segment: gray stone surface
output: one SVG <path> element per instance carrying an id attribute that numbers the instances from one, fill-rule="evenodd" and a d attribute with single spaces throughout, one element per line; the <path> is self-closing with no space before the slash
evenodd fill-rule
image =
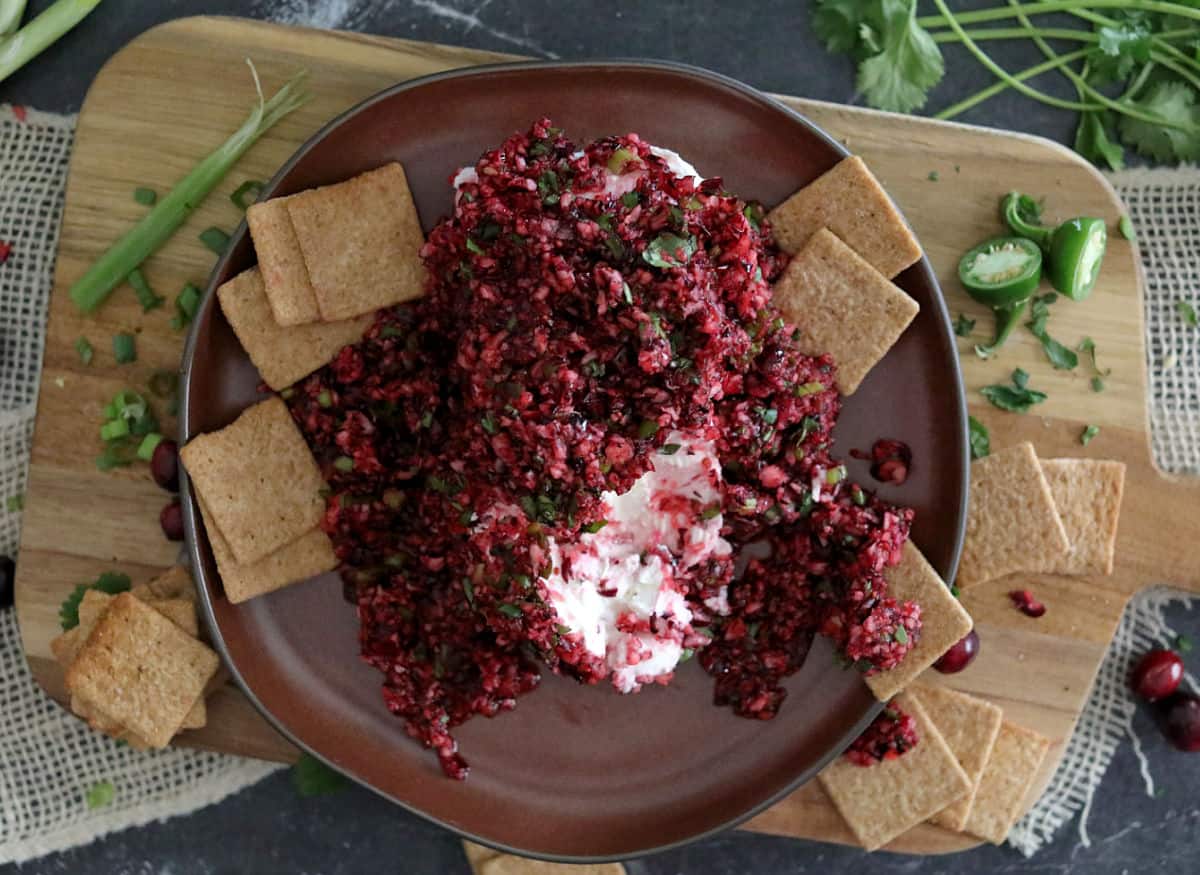
<path id="1" fill-rule="evenodd" d="M 649 56 L 679 60 L 713 68 L 761 88 L 833 101 L 854 101 L 853 69 L 847 60 L 828 56 L 809 32 L 805 4 L 785 0 L 730 2 L 526 0 L 503 2 L 448 0 L 109 0 L 74 33 L 0 87 L 0 99 L 58 111 L 76 111 L 95 72 L 117 48 L 153 24 L 187 14 L 216 13 L 269 17 L 524 54 L 570 58 Z M 0 875 L 86 872 L 136 875 L 194 873 L 468 873 L 455 837 L 355 787 L 330 797 L 300 799 L 282 773 L 218 805 L 163 823 L 114 835 L 81 849 L 47 857 L 22 867 L 0 867 Z M 1200 757 L 1174 753 L 1159 737 L 1146 714 L 1140 714 L 1136 726 L 1147 752 L 1159 795 L 1147 796 L 1129 743 L 1123 744 L 1104 782 L 1089 822 L 1091 847 L 1080 844 L 1075 824 L 1066 827 L 1053 845 L 1028 862 L 1009 849 L 988 847 L 953 857 L 923 859 L 884 854 L 867 857 L 859 850 L 734 832 L 683 849 L 628 864 L 632 875 L 736 875 L 740 873 L 852 873 L 869 866 L 878 875 L 1027 871 L 1099 875 L 1200 869 L 1200 806 L 1194 794 L 1200 783 Z M 961 120 L 1038 134 L 1067 143 L 1074 132 L 1073 117 L 1010 95 L 983 104 Z M 960 52 L 948 51 L 949 74 L 931 100 L 932 111 L 952 103 L 990 82 L 987 74 Z M 997 47 L 996 56 L 1012 70 L 1040 60 L 1029 46 Z M 1174 617 L 1177 627 L 1200 639 L 1200 617 L 1180 610 Z M 35 12 L 49 0 L 34 0 Z"/>

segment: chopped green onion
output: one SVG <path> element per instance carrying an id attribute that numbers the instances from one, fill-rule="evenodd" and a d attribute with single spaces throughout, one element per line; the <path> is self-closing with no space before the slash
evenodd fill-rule
<path id="1" fill-rule="evenodd" d="M 128 421 L 122 418 L 118 418 L 107 422 L 102 425 L 100 429 L 100 436 L 103 441 L 108 442 L 130 435 L 130 425 Z"/>
<path id="2" fill-rule="evenodd" d="M 141 442 L 137 450 L 137 457 L 142 460 L 149 462 L 152 458 L 155 450 L 159 443 L 164 439 L 162 434 L 154 432 L 145 436 Z"/>
<path id="3" fill-rule="evenodd" d="M 1132 241 L 1136 241 L 1136 233 L 1131 220 L 1128 215 L 1122 215 L 1119 221 L 1119 231 L 1125 239 Z"/>
<path id="4" fill-rule="evenodd" d="M 583 526 L 583 531 L 590 534 L 597 533 L 607 525 L 608 520 L 600 519 Z"/>
<path id="5" fill-rule="evenodd" d="M 304 72 L 289 81 L 268 101 L 264 101 L 252 64 L 259 101 L 242 126 L 158 201 L 146 216 L 107 251 L 70 290 L 70 297 L 82 312 L 94 311 L 121 281 L 164 244 L 258 138 L 273 125 L 305 102 L 308 96 L 303 85 Z M 30 29 L 69 0 L 60 0 L 24 30 Z M 99 0 L 68 4 L 89 11 Z M 0 60 L 0 80 L 9 72 Z"/>
<path id="6" fill-rule="evenodd" d="M 1080 442 L 1083 446 L 1087 446 L 1100 432 L 1100 428 L 1097 426 L 1088 424 L 1083 430 L 1080 436 Z"/>
<path id="7" fill-rule="evenodd" d="M 1 36 L 8 31 L 0 31 L 0 82 L 22 67 L 69 31 L 93 10 L 102 0 L 57 0 L 24 26 L 7 36 Z M 23 3 L 17 2 L 15 17 L 19 17 Z M 15 25 L 16 19 L 4 22 L 6 27 Z M 0 18 L 7 18 L 7 14 L 0 14 Z"/>
<path id="8" fill-rule="evenodd" d="M 135 340 L 132 334 L 124 333 L 118 333 L 113 336 L 113 346 L 114 356 L 118 364 L 130 363 L 136 361 L 137 356 L 136 353 Z"/>
<path id="9" fill-rule="evenodd" d="M 345 456 L 339 456 L 334 462 L 333 464 L 336 469 L 341 472 L 351 472 L 354 468 L 354 461 L 351 457 Z"/>
<path id="10" fill-rule="evenodd" d="M 93 784 L 85 793 L 85 803 L 89 809 L 101 808 L 111 804 L 115 797 L 115 788 L 112 782 L 107 779 Z"/>
<path id="11" fill-rule="evenodd" d="M 75 343 L 75 348 L 78 354 L 80 360 L 83 365 L 88 365 L 92 362 L 94 355 L 94 351 L 92 346 L 86 337 L 80 336 Z"/>
<path id="12" fill-rule="evenodd" d="M 245 181 L 232 193 L 230 197 L 235 206 L 244 211 L 251 205 L 258 200 L 264 187 L 264 182 L 250 179 Z"/>
<path id="13" fill-rule="evenodd" d="M 135 268 L 127 278 L 129 283 L 134 290 L 144 313 L 163 305 L 165 299 L 154 292 L 139 269 Z"/>
<path id="14" fill-rule="evenodd" d="M 327 390 L 323 390 L 318 394 L 317 401 L 320 407 L 327 408 L 332 406 L 332 400 L 331 393 Z"/>
<path id="15" fill-rule="evenodd" d="M 826 470 L 825 479 L 826 484 L 831 485 L 836 484 L 846 477 L 846 470 L 844 466 L 839 466 Z"/>
<path id="16" fill-rule="evenodd" d="M 226 232 L 219 228 L 212 226 L 202 231 L 198 236 L 202 243 L 215 254 L 219 256 L 224 254 L 229 242 L 230 237 Z"/>
<path id="17" fill-rule="evenodd" d="M 152 189 L 144 187 L 139 187 L 134 190 L 133 197 L 136 202 L 144 206 L 153 206 L 157 200 L 157 193 Z"/>
<path id="18" fill-rule="evenodd" d="M 468 237 L 466 240 L 466 247 L 471 252 L 478 255 L 483 255 L 486 251 L 476 242 Z"/>
<path id="19" fill-rule="evenodd" d="M 797 397 L 803 397 L 811 394 L 815 394 L 825 390 L 825 385 L 820 382 L 814 381 L 799 385 L 793 390 L 793 394 Z"/>
<path id="20" fill-rule="evenodd" d="M 175 300 L 176 314 L 171 321 L 171 327 L 175 330 L 180 330 L 191 322 L 197 312 L 202 296 L 201 290 L 191 283 L 187 283 L 177 296 Z"/>

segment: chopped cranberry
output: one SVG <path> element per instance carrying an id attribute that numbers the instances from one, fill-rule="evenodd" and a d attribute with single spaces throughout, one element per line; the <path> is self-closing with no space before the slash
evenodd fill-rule
<path id="1" fill-rule="evenodd" d="M 1148 652 L 1137 662 L 1132 671 L 1130 681 L 1132 690 L 1145 700 L 1153 702 L 1170 696 L 1179 686 L 1184 674 L 1184 664 L 1180 656 L 1171 650 L 1163 649 L 1155 649 Z"/>
<path id="2" fill-rule="evenodd" d="M 942 655 L 934 664 L 935 669 L 944 674 L 951 674 L 960 672 L 968 666 L 975 658 L 979 649 L 979 636 L 973 628 L 965 637 L 961 639 Z"/>
<path id="3" fill-rule="evenodd" d="M 12 558 L 5 556 L 0 556 L 0 610 L 10 607 L 14 603 L 15 587 L 15 564 Z"/>
<path id="4" fill-rule="evenodd" d="M 183 520 L 180 500 L 177 496 L 169 503 L 165 505 L 160 513 L 160 525 L 166 538 L 171 541 L 182 541 L 184 537 Z"/>
<path id="5" fill-rule="evenodd" d="M 604 517 L 603 492 L 624 493 L 672 449 L 671 432 L 704 439 L 720 463 L 721 501 L 698 511 L 722 518 L 721 534 L 734 553 L 668 571 L 695 624 L 682 644 L 714 679 L 714 701 L 750 719 L 771 719 L 785 699 L 784 680 L 803 664 L 814 634 L 826 634 L 855 668 L 866 674 L 896 665 L 921 637 L 920 608 L 888 596 L 885 570 L 898 562 L 914 516 L 852 485 L 829 449 L 841 404 L 833 358 L 801 353 L 796 330 L 772 304 L 770 285 L 787 265 L 758 207 L 729 195 L 720 181 L 678 176 L 636 135 L 603 138 L 579 150 L 547 119 L 484 153 L 459 187 L 451 216 L 435 225 L 420 253 L 430 279 L 424 298 L 380 313 L 364 338 L 295 386 L 287 401 L 330 486 L 322 526 L 333 541 L 343 580 L 357 602 L 362 657 L 383 674 L 384 702 L 454 778 L 467 774 L 452 730 L 475 715 L 494 716 L 537 686 L 542 667 L 591 683 L 604 676 L 608 664 L 562 626 L 543 581 L 559 560 L 549 546 L 574 543 Z M 765 541 L 773 551 L 733 581 L 733 565 L 742 546 Z M 888 477 L 899 483 L 905 475 L 893 464 Z"/>
<path id="6" fill-rule="evenodd" d="M 1190 693 L 1176 693 L 1158 704 L 1158 713 L 1161 729 L 1171 743 L 1181 751 L 1191 752 L 1200 751 L 1200 697 Z"/>
<path id="7" fill-rule="evenodd" d="M 0 265 L 3 265 L 7 261 L 11 254 L 13 248 L 11 243 L 0 240 Z"/>
<path id="8" fill-rule="evenodd" d="M 1010 591 L 1009 595 L 1015 606 L 1023 613 L 1030 617 L 1039 618 L 1045 614 L 1046 608 L 1040 601 L 1036 600 L 1031 591 L 1027 590 L 1014 590 Z"/>
<path id="9" fill-rule="evenodd" d="M 168 439 L 163 439 L 158 443 L 153 452 L 150 463 L 151 474 L 156 484 L 169 492 L 177 492 L 179 487 L 178 466 L 178 448 L 175 441 Z"/>
<path id="10" fill-rule="evenodd" d="M 875 441 L 869 454 L 857 449 L 849 451 L 852 457 L 871 461 L 871 475 L 878 481 L 895 485 L 901 485 L 906 481 L 912 462 L 912 450 L 905 442 L 887 438 L 882 438 Z"/>
<path id="11" fill-rule="evenodd" d="M 890 702 L 864 732 L 846 749 L 845 756 L 852 762 L 861 766 L 869 766 L 882 761 L 895 759 L 917 746 L 919 740 L 916 719 Z"/>

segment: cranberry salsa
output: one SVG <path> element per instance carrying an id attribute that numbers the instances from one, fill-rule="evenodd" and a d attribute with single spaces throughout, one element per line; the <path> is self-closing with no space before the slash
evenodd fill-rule
<path id="1" fill-rule="evenodd" d="M 471 717 L 508 711 L 548 668 L 590 684 L 607 680 L 623 691 L 669 681 L 677 664 L 693 655 L 715 681 L 715 702 L 756 720 L 774 717 L 786 696 L 782 681 L 802 665 L 814 633 L 830 637 L 845 663 L 868 674 L 895 666 L 921 635 L 920 607 L 888 597 L 884 570 L 898 561 L 913 512 L 887 504 L 849 480 L 828 449 L 840 406 L 832 358 L 798 353 L 794 331 L 771 303 L 771 283 L 787 264 L 763 220 L 763 209 L 725 192 L 720 178 L 699 179 L 681 159 L 632 135 L 601 139 L 580 150 L 544 118 L 457 175 L 453 215 L 438 222 L 421 252 L 429 277 L 426 297 L 381 313 L 363 341 L 284 394 L 329 483 L 323 527 L 333 539 L 348 594 L 357 604 L 363 657 L 383 674 L 385 703 L 456 779 L 468 772 L 450 730 Z M 758 554 L 735 579 L 739 553 L 751 544 Z"/>

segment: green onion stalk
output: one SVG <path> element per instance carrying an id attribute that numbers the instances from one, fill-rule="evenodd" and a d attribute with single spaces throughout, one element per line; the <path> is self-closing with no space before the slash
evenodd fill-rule
<path id="1" fill-rule="evenodd" d="M 13 27 L 23 11 L 24 1 L 20 0 L 14 3 L 0 0 L 0 82 L 18 70 L 69 31 L 93 10 L 102 0 L 58 0 L 20 29 L 6 36 L 5 27 Z"/>
<path id="2" fill-rule="evenodd" d="M 267 130 L 307 101 L 309 96 L 304 86 L 306 71 L 297 74 L 268 100 L 264 99 L 257 73 L 250 63 L 258 96 L 257 104 L 241 127 L 178 182 L 141 220 L 106 252 L 71 288 L 69 293 L 76 306 L 85 313 L 94 311 L 129 274 L 165 243 L 204 199 L 222 180 L 237 161 Z"/>

